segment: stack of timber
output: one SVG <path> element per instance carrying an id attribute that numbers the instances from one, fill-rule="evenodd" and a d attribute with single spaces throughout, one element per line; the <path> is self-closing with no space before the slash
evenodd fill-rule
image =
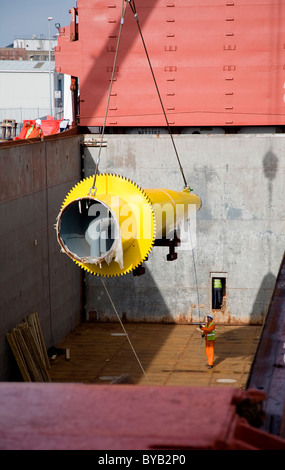
<path id="1" fill-rule="evenodd" d="M 13 353 L 22 376 L 25 382 L 51 382 L 48 371 L 50 368 L 50 364 L 43 337 L 37 313 L 32 313 L 6 335 L 8 341 Z"/>

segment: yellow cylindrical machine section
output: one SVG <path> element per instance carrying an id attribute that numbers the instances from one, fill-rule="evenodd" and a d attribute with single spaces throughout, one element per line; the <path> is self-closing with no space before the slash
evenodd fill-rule
<path id="1" fill-rule="evenodd" d="M 115 276 L 125 274 L 137 268 L 148 256 L 157 238 L 165 238 L 177 229 L 182 220 L 186 220 L 200 208 L 201 204 L 200 198 L 187 189 L 180 191 L 174 191 L 167 189 L 148 189 L 144 190 L 135 183 L 121 176 L 112 174 L 99 174 L 96 178 L 96 190 L 94 195 L 90 190 L 92 185 L 93 177 L 86 178 L 77 184 L 68 194 L 63 203 L 56 222 L 57 239 L 63 251 L 82 268 L 98 276 Z"/>
<path id="2" fill-rule="evenodd" d="M 126 251 L 133 241 L 138 235 L 138 226 L 137 222 L 138 218 L 136 212 L 136 207 L 132 207 L 123 197 L 117 195 L 103 194 L 98 195 L 98 200 L 95 196 L 96 201 L 106 204 L 104 205 L 109 208 L 117 222 L 120 229 L 120 233 L 122 246 L 123 251 Z"/>
<path id="3" fill-rule="evenodd" d="M 163 188 L 159 189 L 144 189 L 150 200 L 154 211 L 156 224 L 156 239 L 164 238 L 178 229 L 180 223 L 187 220 L 201 208 L 201 201 L 199 197 L 191 192 L 188 188 L 182 191 L 175 191 Z"/>

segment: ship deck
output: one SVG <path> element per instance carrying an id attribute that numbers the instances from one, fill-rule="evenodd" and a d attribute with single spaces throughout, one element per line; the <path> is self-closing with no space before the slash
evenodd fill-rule
<path id="1" fill-rule="evenodd" d="M 94 384 L 108 384 L 126 382 L 142 385 L 190 386 L 207 387 L 228 386 L 235 387 L 241 390 L 245 389 L 251 366 L 262 330 L 262 326 L 235 326 L 217 325 L 216 330 L 215 358 L 213 369 L 208 369 L 204 343 L 201 339 L 201 335 L 197 325 L 128 323 L 124 325 L 125 331 L 119 323 L 96 323 L 84 322 L 56 346 L 59 353 L 51 363 L 49 374 L 52 382 Z M 65 349 L 70 349 L 70 359 L 63 353 Z"/>

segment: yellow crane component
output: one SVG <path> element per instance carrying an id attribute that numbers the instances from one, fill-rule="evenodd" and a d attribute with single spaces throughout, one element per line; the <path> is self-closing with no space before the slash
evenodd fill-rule
<path id="1" fill-rule="evenodd" d="M 136 269 L 148 256 L 157 239 L 171 237 L 178 228 L 179 224 L 200 208 L 202 200 L 188 189 L 178 192 L 166 189 L 142 189 L 136 183 L 122 176 L 113 174 L 98 174 L 96 180 L 96 195 L 90 195 L 93 177 L 92 176 L 81 181 L 69 192 L 63 203 L 56 222 L 57 239 L 63 251 L 81 267 L 94 275 L 111 277 L 125 274 Z"/>

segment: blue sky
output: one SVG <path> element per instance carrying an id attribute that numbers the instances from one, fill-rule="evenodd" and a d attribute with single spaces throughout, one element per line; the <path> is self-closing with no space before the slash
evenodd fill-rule
<path id="1" fill-rule="evenodd" d="M 61 26 L 66 26 L 70 24 L 70 18 L 69 9 L 76 6 L 76 0 L 0 0 L 0 47 L 5 47 L 10 44 L 18 37 L 24 36 L 41 35 L 48 37 L 49 26 L 48 25 L 48 17 L 53 17 L 51 24 L 51 35 L 55 35 L 57 31 L 54 24 L 59 22 Z"/>

